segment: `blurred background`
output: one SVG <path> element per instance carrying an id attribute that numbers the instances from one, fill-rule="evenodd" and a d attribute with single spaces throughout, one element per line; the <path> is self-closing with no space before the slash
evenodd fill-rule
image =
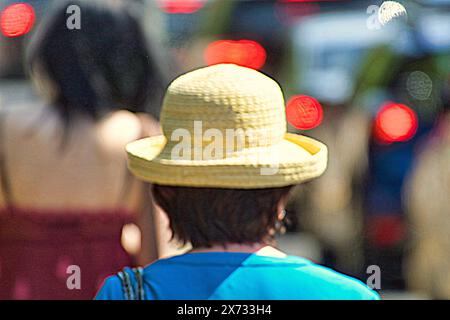
<path id="1" fill-rule="evenodd" d="M 450 113 L 450 0 L 416 0 L 392 2 L 357 0 L 326 1 L 302 0 L 127 0 L 133 6 L 145 31 L 157 44 L 157 54 L 172 57 L 166 73 L 168 78 L 198 67 L 219 63 L 234 63 L 259 70 L 278 80 L 284 89 L 289 130 L 317 138 L 329 146 L 329 168 L 322 178 L 298 187 L 288 207 L 289 223 L 286 234 L 279 237 L 279 247 L 291 254 L 300 255 L 365 281 L 371 274 L 367 268 L 374 265 L 381 269 L 381 295 L 386 298 L 415 299 L 450 298 Z M 37 27 L 54 1 L 48 0 L 20 1 L 29 5 L 31 11 L 15 17 L 14 24 L 6 23 L 7 15 L 2 16 L 0 40 L 0 108 L 7 109 L 39 98 L 32 87 L 24 67 L 25 48 Z M 0 12 L 4 12 L 18 1 L 0 0 Z M 154 103 L 146 111 L 157 119 L 160 104 Z M 163 249 L 161 255 L 171 254 L 169 249 Z"/>

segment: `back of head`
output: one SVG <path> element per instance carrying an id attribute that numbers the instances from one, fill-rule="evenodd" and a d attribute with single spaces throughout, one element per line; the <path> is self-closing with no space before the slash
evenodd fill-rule
<path id="1" fill-rule="evenodd" d="M 160 69 L 160 65 L 148 44 L 137 19 L 129 8 L 130 4 L 120 1 L 76 0 L 71 2 L 59 3 L 49 15 L 48 19 L 42 23 L 30 46 L 28 55 L 31 75 L 66 123 L 70 122 L 75 115 L 85 115 L 95 120 L 104 114 L 113 110 L 124 109 L 134 112 L 148 111 L 150 104 L 158 107 L 165 84 L 163 73 Z M 68 24 L 72 12 L 68 10 L 69 6 L 79 11 L 79 28 L 71 28 Z"/>

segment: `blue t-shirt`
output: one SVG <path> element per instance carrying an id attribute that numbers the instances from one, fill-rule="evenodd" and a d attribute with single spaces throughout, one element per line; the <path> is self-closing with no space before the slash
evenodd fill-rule
<path id="1" fill-rule="evenodd" d="M 262 256 L 256 254 L 223 252 L 191 253 L 160 260 L 144 268 L 143 279 L 146 299 L 153 300 L 205 300 L 209 299 L 230 300 L 314 300 L 326 299 L 378 300 L 379 296 L 360 281 L 315 264 L 308 260 L 303 258 L 292 256 L 281 258 Z M 101 300 L 123 300 L 124 296 L 121 282 L 117 275 L 106 279 L 95 299 Z M 133 280 L 131 270 L 127 270 Z"/>

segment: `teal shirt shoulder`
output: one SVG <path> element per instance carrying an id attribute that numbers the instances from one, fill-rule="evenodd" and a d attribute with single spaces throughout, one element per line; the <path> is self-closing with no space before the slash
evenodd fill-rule
<path id="1" fill-rule="evenodd" d="M 379 300 L 378 294 L 369 288 L 359 280 L 349 277 L 300 257 L 290 256 L 283 258 L 270 257 L 244 253 L 216 252 L 212 253 L 192 253 L 160 260 L 146 267 L 143 274 L 144 288 L 147 299 L 178 300 L 242 300 L 322 300 L 326 299 L 335 300 Z M 124 300 L 121 281 L 118 276 L 112 276 L 106 279 L 96 298 L 100 300 Z M 132 272 L 128 268 L 129 275 L 133 278 Z"/>

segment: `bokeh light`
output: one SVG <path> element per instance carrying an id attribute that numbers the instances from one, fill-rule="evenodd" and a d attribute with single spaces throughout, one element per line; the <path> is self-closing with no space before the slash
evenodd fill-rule
<path id="1" fill-rule="evenodd" d="M 284 25 L 289 26 L 295 25 L 298 21 L 304 17 L 319 13 L 320 11 L 320 7 L 318 3 L 309 1 L 308 2 L 296 0 L 278 0 L 275 4 L 274 8 L 276 17 L 279 22 Z"/>
<path id="2" fill-rule="evenodd" d="M 376 245 L 381 248 L 390 247 L 399 243 L 404 238 L 406 233 L 405 226 L 401 219 L 397 216 L 378 216 L 369 218 L 368 229 L 367 231 L 368 235 L 368 239 Z"/>
<path id="3" fill-rule="evenodd" d="M 201 9 L 205 5 L 205 0 L 158 0 L 157 3 L 159 8 L 165 12 L 171 14 L 189 14 L 194 13 Z"/>
<path id="4" fill-rule="evenodd" d="M 233 63 L 242 66 L 254 69 L 259 69 L 263 67 L 266 61 L 267 56 L 266 51 L 262 45 L 255 41 L 251 40 L 218 40 L 208 45 L 205 51 L 205 61 L 207 65 L 211 65 L 223 63 Z"/>
<path id="5" fill-rule="evenodd" d="M 386 103 L 379 111 L 376 117 L 374 130 L 375 138 L 380 142 L 385 143 L 402 142 L 410 140 L 416 133 L 418 126 L 418 119 L 416 113 L 411 109 L 403 104 L 391 103 Z"/>
<path id="6" fill-rule="evenodd" d="M 429 99 L 433 89 L 433 83 L 430 77 L 425 73 L 421 71 L 414 71 L 409 74 L 407 80 L 406 84 L 406 88 L 409 94 L 414 98 L 418 100 L 423 101 Z"/>
<path id="7" fill-rule="evenodd" d="M 301 130 L 309 130 L 314 128 L 318 126 L 322 123 L 323 117 L 323 110 L 321 105 L 316 99 L 309 96 L 303 95 L 299 95 L 291 98 L 287 104 L 286 111 L 286 116 L 289 123 L 294 127 Z"/>
<path id="8" fill-rule="evenodd" d="M 24 3 L 17 3 L 11 5 L 7 7 L 1 12 L 0 17 L 0 29 L 3 35 L 10 38 L 19 37 L 24 35 L 30 32 L 35 22 L 35 12 L 32 6 L 28 4 Z"/>

